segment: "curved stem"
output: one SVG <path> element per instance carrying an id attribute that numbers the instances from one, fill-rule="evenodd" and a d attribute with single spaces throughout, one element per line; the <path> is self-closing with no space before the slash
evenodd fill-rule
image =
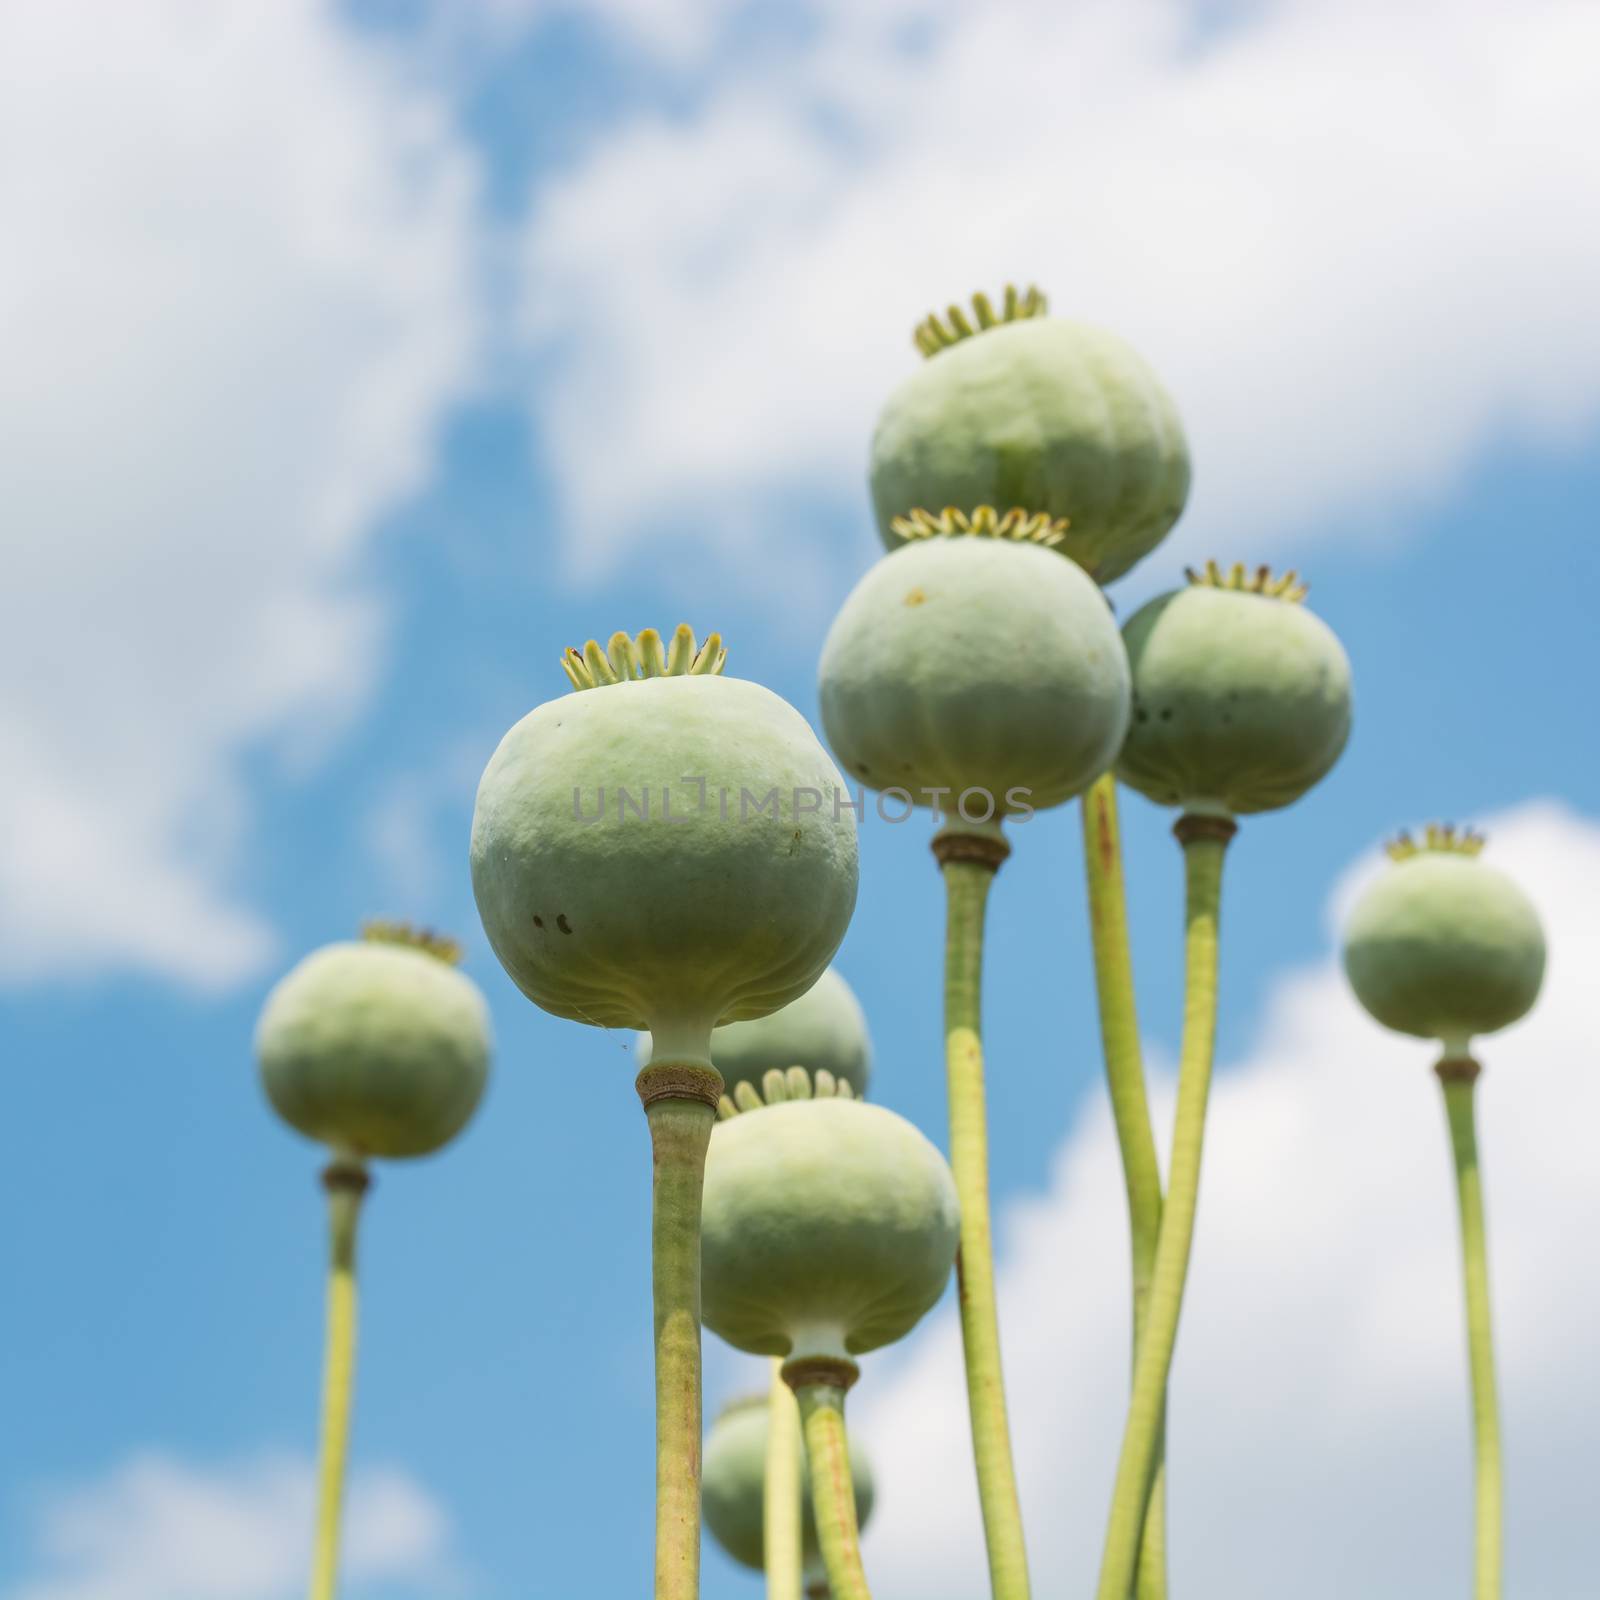
<path id="1" fill-rule="evenodd" d="M 1482 1184 L 1476 1144 L 1474 1100 L 1477 1066 L 1469 1060 L 1445 1059 L 1437 1068 L 1443 1087 L 1454 1158 L 1462 1246 L 1475 1458 L 1475 1600 L 1500 1600 L 1502 1577 L 1502 1467 Z"/>
<path id="2" fill-rule="evenodd" d="M 800 1421 L 795 1397 L 782 1377 L 782 1358 L 772 1358 L 764 1490 L 763 1546 L 767 1600 L 802 1600 L 802 1502 Z"/>
<path id="3" fill-rule="evenodd" d="M 652 1141 L 654 1166 L 652 1240 L 657 1442 L 655 1600 L 695 1600 L 698 1595 L 701 1437 L 700 1228 L 704 1165 L 715 1114 L 713 1101 L 722 1081 L 712 1072 L 704 1075 L 716 1084 L 710 1101 L 671 1094 L 650 1098 L 645 1082 L 657 1069 L 655 1063 L 639 1075 Z"/>
<path id="4" fill-rule="evenodd" d="M 986 901 L 998 862 L 953 855 L 942 860 L 948 903 L 944 1002 L 949 1103 L 951 1165 L 960 1200 L 960 1251 L 957 1263 L 959 1304 L 974 1452 L 993 1600 L 1028 1600 L 1030 1589 L 1020 1507 L 1011 1450 L 999 1339 L 989 1207 L 987 1139 L 981 1023 L 981 985 Z"/>
<path id="5" fill-rule="evenodd" d="M 1146 1091 L 1130 949 L 1115 775 L 1107 772 L 1085 793 L 1081 804 L 1084 854 L 1097 999 L 1108 1090 L 1123 1168 L 1130 1223 L 1134 1360 L 1142 1343 L 1163 1203 L 1158 1157 Z M 1139 1600 L 1165 1600 L 1167 1589 L 1165 1553 L 1165 1426 L 1163 1421 L 1150 1497 L 1144 1523 L 1135 1593 Z"/>
<path id="6" fill-rule="evenodd" d="M 332 1600 L 336 1594 L 344 1488 L 349 1436 L 357 1335 L 356 1239 L 361 1202 L 370 1180 L 361 1164 L 341 1157 L 322 1174 L 329 1205 L 330 1252 L 318 1474 L 318 1503 L 309 1594 L 312 1600 Z"/>
<path id="7" fill-rule="evenodd" d="M 860 1555 L 858 1523 L 843 1413 L 845 1389 L 838 1385 L 806 1382 L 795 1389 L 807 1453 L 814 1514 L 832 1600 L 872 1600 Z"/>
<path id="8" fill-rule="evenodd" d="M 1126 1600 L 1133 1586 L 1163 1428 L 1167 1384 L 1174 1350 L 1193 1235 L 1214 1044 L 1217 994 L 1218 923 L 1223 859 L 1234 824 L 1218 819 L 1185 815 L 1175 829 L 1184 849 L 1186 879 L 1185 1004 L 1171 1168 L 1154 1260 L 1143 1336 L 1134 1365 L 1133 1387 L 1116 1477 L 1097 1596 L 1099 1600 Z"/>

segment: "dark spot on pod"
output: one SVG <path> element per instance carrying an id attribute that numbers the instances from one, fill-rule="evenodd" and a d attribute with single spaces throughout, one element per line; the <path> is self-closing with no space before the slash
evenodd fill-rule
<path id="1" fill-rule="evenodd" d="M 556 920 L 559 930 L 566 934 L 571 934 L 573 931 L 564 913 L 558 915 Z"/>
<path id="2" fill-rule="evenodd" d="M 1136 721 L 1142 724 L 1148 722 L 1149 713 L 1141 707 L 1135 711 L 1135 717 Z"/>
<path id="3" fill-rule="evenodd" d="M 544 924 L 543 920 L 539 915 L 535 914 L 532 919 L 534 926 L 543 930 Z"/>
<path id="4" fill-rule="evenodd" d="M 1164 722 L 1170 722 L 1172 718 L 1172 711 L 1170 707 L 1163 709 L 1160 713 L 1160 719 Z"/>

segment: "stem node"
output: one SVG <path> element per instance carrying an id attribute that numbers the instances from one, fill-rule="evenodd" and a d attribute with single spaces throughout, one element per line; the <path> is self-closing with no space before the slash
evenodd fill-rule
<path id="1" fill-rule="evenodd" d="M 825 1387 L 837 1389 L 841 1395 L 848 1391 L 859 1378 L 859 1367 L 852 1361 L 826 1356 L 815 1356 L 788 1360 L 780 1367 L 782 1379 L 789 1387 L 797 1392 L 804 1387 Z"/>

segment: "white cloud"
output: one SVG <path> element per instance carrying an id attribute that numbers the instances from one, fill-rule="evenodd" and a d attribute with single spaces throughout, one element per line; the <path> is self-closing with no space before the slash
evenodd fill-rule
<path id="1" fill-rule="evenodd" d="M 314 1511 L 314 1472 L 310 1462 L 292 1456 L 265 1456 L 226 1468 L 199 1469 L 153 1452 L 132 1458 L 98 1483 L 44 1496 L 36 1517 L 33 1574 L 9 1593 L 8 1600 L 288 1600 L 304 1591 Z M 385 1468 L 356 1471 L 349 1485 L 342 1570 L 352 1595 L 368 1584 L 392 1583 L 433 1595 L 455 1584 L 449 1560 L 450 1528 L 444 1511 L 423 1487 L 405 1473 Z"/>
<path id="2" fill-rule="evenodd" d="M 1291 1592 L 1305 1600 L 1447 1600 L 1470 1589 L 1470 1455 L 1458 1248 L 1447 1133 L 1427 1046 L 1383 1033 L 1360 1012 L 1331 961 L 1280 980 L 1246 1059 L 1224 1066 L 1214 1088 L 1194 1262 L 1173 1384 L 1171 1505 L 1174 1587 L 1195 1600 L 1265 1600 Z M 1489 821 L 1491 859 L 1521 881 L 1541 907 L 1552 951 L 1544 996 L 1527 1022 L 1481 1045 L 1480 1119 L 1507 1447 L 1508 1594 L 1574 1600 L 1593 1592 L 1592 1486 L 1600 1479 L 1600 1388 L 1594 1376 L 1593 1330 L 1600 1318 L 1600 1260 L 1586 1242 L 1600 1229 L 1600 1174 L 1593 1134 L 1600 1112 L 1600 822 L 1539 802 Z M 1097 1105 L 1063 1143 L 1050 1192 L 1011 1208 L 1002 1223 L 1000 1297 L 1019 1468 L 1039 1593 L 1092 1594 L 1120 1431 L 1127 1368 L 1126 1231 L 1119 1165 L 1108 1116 Z M 900 1355 L 871 1363 L 851 1403 L 883 1491 L 865 1551 L 877 1588 L 947 1600 L 981 1592 L 983 1579 L 956 1326 L 944 1315 Z M 1250 907 L 1234 902 L 1224 920 L 1248 919 Z"/>
<path id="3" fill-rule="evenodd" d="M 271 933 L 227 883 L 247 811 L 240 763 L 253 750 L 305 760 L 363 698 L 374 674 L 383 618 L 359 566 L 376 518 L 424 479 L 440 408 L 461 388 L 472 356 L 473 167 L 439 104 L 317 0 L 156 0 L 140 6 L 73 7 L 21 0 L 0 9 L 0 141 L 10 154 L 0 175 L 0 311 L 8 336 L 0 378 L 0 535 L 7 565 L 0 620 L 0 979 L 13 981 L 126 967 L 206 985 L 230 981 L 265 959 Z"/>
<path id="4" fill-rule="evenodd" d="M 573 565 L 598 574 L 651 529 L 686 526 L 785 592 L 815 536 L 772 526 L 787 497 L 867 511 L 862 482 L 875 408 L 915 360 L 908 332 L 921 313 L 974 290 L 1038 277 L 1058 310 L 1117 327 L 1149 356 L 1181 401 L 1196 456 L 1196 498 L 1178 543 L 1248 554 L 1387 518 L 1449 484 L 1488 440 L 1516 434 L 1553 447 L 1581 438 L 1600 405 L 1600 331 L 1588 307 L 1600 263 L 1600 184 L 1592 159 L 1600 124 L 1588 66 L 1600 51 L 1600 11 L 1568 0 L 1430 0 L 1404 7 L 1305 0 L 1214 11 L 1206 28 L 1181 0 L 888 1 L 870 6 L 821 5 L 814 44 L 792 43 L 722 75 L 693 114 L 640 116 L 599 141 L 586 161 L 538 188 L 524 248 L 528 332 L 557 357 L 532 397 L 542 441 L 571 511 Z"/>
<path id="5" fill-rule="evenodd" d="M 729 18 L 739 9 L 740 0 L 450 0 L 450 5 L 429 19 L 449 30 L 484 33 L 490 38 L 527 29 L 550 21 L 575 17 L 608 25 L 627 43 L 667 66 L 685 68 L 699 64 Z"/>

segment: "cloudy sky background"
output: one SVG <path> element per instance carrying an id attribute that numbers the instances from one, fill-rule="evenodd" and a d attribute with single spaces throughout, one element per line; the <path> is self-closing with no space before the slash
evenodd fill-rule
<path id="1" fill-rule="evenodd" d="M 1456 1596 L 1466 1583 L 1466 1428 L 1446 1144 L 1424 1053 L 1383 1038 L 1354 1010 L 1331 967 L 1337 905 L 1383 833 L 1439 815 L 1478 821 L 1542 905 L 1557 952 L 1540 1012 L 1491 1050 L 1482 1104 L 1510 1451 L 1510 1592 L 1577 1600 L 1600 1553 L 1581 1489 L 1600 1479 L 1600 1381 L 1594 1373 L 1600 1174 L 1587 1134 L 1600 1107 L 1600 768 L 1594 742 L 1600 191 L 1593 4 L 1074 3 L 668 4 L 17 0 L 0 11 L 0 482 L 0 771 L 0 1037 L 13 1094 L 0 1126 L 0 1269 L 10 1310 L 0 1350 L 0 1595 L 6 1600 L 276 1600 L 299 1590 L 321 1315 L 315 1158 L 259 1106 L 247 1041 L 264 988 L 295 954 L 381 911 L 458 928 L 497 1015 L 498 1078 L 478 1125 L 439 1161 L 383 1174 L 369 1213 L 351 1599 L 643 1592 L 649 1549 L 647 1158 L 624 1042 L 537 1015 L 504 982 L 476 934 L 462 858 L 475 775 L 507 724 L 559 689 L 563 644 L 681 618 L 728 633 L 734 666 L 812 711 L 821 630 L 875 550 L 862 483 L 867 434 L 925 310 L 978 288 L 1037 279 L 1061 311 L 1116 327 L 1164 374 L 1190 426 L 1197 490 L 1174 539 L 1118 588 L 1126 607 L 1207 554 L 1301 564 L 1357 666 L 1358 734 L 1337 774 L 1300 808 L 1246 828 L 1229 867 L 1220 1081 L 1174 1409 L 1174 1564 L 1194 1597 Z M 1125 1383 L 1125 1228 L 1096 1055 L 1071 814 L 1031 823 L 995 893 L 990 1033 L 1006 1330 L 1039 1588 L 1083 1593 L 1096 1557 Z M 941 1311 L 906 1349 L 874 1360 L 855 1402 L 884 1490 L 867 1551 L 885 1594 L 972 1595 L 980 1570 L 951 1319 Z M 867 829 L 862 909 L 839 961 L 875 1023 L 881 1097 L 941 1136 L 936 877 L 917 827 Z M 1129 805 L 1140 986 L 1155 1054 L 1176 1045 L 1179 876 L 1165 817 Z M 707 1600 L 760 1590 L 708 1554 Z M 711 1383 L 731 1393 L 751 1371 L 716 1353 Z"/>

